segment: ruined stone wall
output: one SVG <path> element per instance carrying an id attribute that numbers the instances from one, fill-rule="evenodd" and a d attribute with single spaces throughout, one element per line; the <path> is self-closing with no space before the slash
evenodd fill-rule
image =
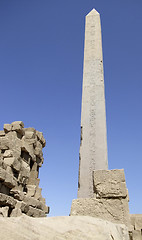
<path id="1" fill-rule="evenodd" d="M 49 207 L 46 206 L 45 201 L 41 194 L 41 188 L 39 188 L 39 180 L 38 176 L 39 172 L 39 167 L 41 167 L 43 162 L 43 156 L 42 149 L 46 143 L 42 133 L 37 131 L 33 128 L 24 128 L 24 122 L 18 121 L 10 124 L 4 124 L 4 130 L 0 132 L 0 216 L 18 216 L 24 213 L 29 216 L 36 217 L 44 217 L 49 211 Z"/>

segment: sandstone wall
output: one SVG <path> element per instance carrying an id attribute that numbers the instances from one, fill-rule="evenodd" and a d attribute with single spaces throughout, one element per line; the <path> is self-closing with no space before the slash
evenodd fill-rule
<path id="1" fill-rule="evenodd" d="M 11 124 L 4 124 L 4 130 L 0 132 L 0 216 L 18 216 L 25 212 L 28 216 L 39 217 L 44 217 L 49 212 L 49 208 L 45 204 L 45 200 L 41 194 L 41 188 L 39 188 L 39 180 L 38 175 L 39 171 L 39 167 L 41 167 L 43 162 L 43 156 L 42 149 L 46 143 L 42 133 L 37 131 L 33 128 L 24 128 L 24 122 L 18 121 Z"/>

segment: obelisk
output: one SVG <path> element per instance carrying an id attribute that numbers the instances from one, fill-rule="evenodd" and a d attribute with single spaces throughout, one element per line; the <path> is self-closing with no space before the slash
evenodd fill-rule
<path id="1" fill-rule="evenodd" d="M 93 197 L 93 177 L 92 179 L 93 170 L 99 170 L 101 169 L 108 170 L 107 149 L 106 124 L 105 98 L 104 87 L 103 61 L 102 50 L 101 26 L 100 19 L 100 14 L 94 9 L 86 16 L 85 33 L 84 61 L 83 78 L 82 100 L 81 123 L 81 135 L 80 154 L 79 173 L 78 194 L 78 198 L 88 198 Z"/>

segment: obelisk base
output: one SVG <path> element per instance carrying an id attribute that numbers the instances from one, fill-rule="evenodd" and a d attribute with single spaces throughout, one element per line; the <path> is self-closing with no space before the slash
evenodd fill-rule
<path id="1" fill-rule="evenodd" d="M 72 203 L 71 211 L 70 215 L 79 215 L 90 216 L 99 218 L 110 221 L 115 223 L 119 223 L 124 224 L 129 227 L 130 225 L 130 219 L 128 203 L 128 192 L 126 186 L 124 172 L 123 168 L 122 170 L 98 170 L 93 172 L 93 177 L 94 183 L 93 181 L 94 191 L 94 197 L 92 198 L 82 198 L 73 200 Z"/>

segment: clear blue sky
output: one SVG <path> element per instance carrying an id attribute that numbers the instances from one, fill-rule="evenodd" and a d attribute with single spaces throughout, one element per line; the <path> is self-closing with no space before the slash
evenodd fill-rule
<path id="1" fill-rule="evenodd" d="M 141 105 L 142 101 L 142 1 L 140 0 L 64 0 L 0 0 L 0 104 L 0 129 L 2 130 L 4 123 L 10 123 L 17 120 L 22 120 L 26 127 L 34 127 L 38 130 L 43 132 L 47 142 L 44 152 L 44 162 L 43 166 L 40 170 L 40 185 L 43 189 L 42 193 L 51 209 L 50 216 L 62 215 L 66 215 L 70 214 L 71 200 L 77 197 L 80 132 L 81 100 L 82 75 L 83 69 L 84 30 L 85 16 L 94 7 L 101 15 L 103 44 L 107 120 L 108 150 L 109 169 L 124 168 L 130 200 L 130 213 L 142 213 L 142 191 L 141 187 L 142 181 L 142 109 Z"/>

